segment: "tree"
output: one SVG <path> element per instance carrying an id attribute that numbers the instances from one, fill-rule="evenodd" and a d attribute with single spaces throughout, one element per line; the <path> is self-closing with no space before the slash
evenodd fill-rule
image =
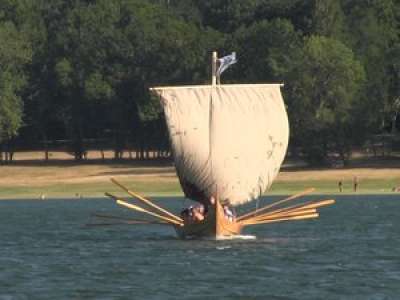
<path id="1" fill-rule="evenodd" d="M 0 38 L 1 42 L 0 49 L 0 144 L 3 144 L 15 136 L 22 124 L 22 103 L 20 93 L 26 81 L 25 65 L 31 60 L 31 49 L 29 44 L 26 40 L 24 35 L 19 32 L 13 23 L 9 21 L 2 21 L 0 24 Z M 13 158 L 6 155 L 6 160 Z M 0 160 L 2 160 L 1 155 Z"/>
<path id="2" fill-rule="evenodd" d="M 244 27 L 237 31 L 234 36 L 234 43 L 230 48 L 237 50 L 239 58 L 239 62 L 231 72 L 232 76 L 226 78 L 237 78 L 242 82 L 245 80 L 251 82 L 282 82 L 285 74 L 292 64 L 291 60 L 294 52 L 300 47 L 300 35 L 295 31 L 293 26 L 289 20 L 283 19 L 276 19 L 270 22 L 266 21 L 256 22 L 249 27 Z"/>
<path id="3" fill-rule="evenodd" d="M 131 130 L 131 143 L 140 149 L 140 157 L 143 157 L 147 149 L 153 145 L 161 144 L 164 149 L 163 137 L 160 144 L 151 137 L 150 129 L 157 127 L 157 136 L 165 137 L 165 127 L 161 126 L 162 116 L 159 103 L 150 97 L 148 88 L 155 85 L 189 84 L 202 83 L 209 79 L 209 65 L 204 63 L 209 61 L 209 57 L 214 46 L 221 44 L 220 35 L 212 29 L 198 28 L 199 24 L 187 22 L 175 15 L 173 11 L 161 6 L 144 4 L 139 1 L 126 3 L 123 9 L 125 22 L 123 29 L 125 40 L 131 44 L 134 54 L 130 59 L 125 61 L 123 66 L 127 68 L 126 78 L 119 91 L 124 104 L 114 107 L 115 111 L 122 109 L 127 113 L 126 105 L 136 105 L 130 111 L 128 118 Z"/>
<path id="4" fill-rule="evenodd" d="M 341 159 L 346 162 L 349 157 L 353 138 L 357 133 L 353 131 L 354 119 L 352 111 L 357 102 L 357 97 L 364 79 L 364 71 L 362 65 L 356 60 L 352 51 L 337 40 L 318 36 L 310 36 L 305 42 L 297 62 L 290 74 L 287 82 L 288 102 L 291 125 L 295 144 L 302 146 L 307 159 L 312 163 L 327 162 L 329 153 L 333 150 L 339 153 Z"/>
<path id="5" fill-rule="evenodd" d="M 313 27 L 313 34 L 318 35 L 334 38 L 341 40 L 343 40 L 345 31 L 344 26 L 344 20 L 345 16 L 342 9 L 340 1 L 334 0 L 314 0 L 314 7 L 312 19 Z"/>
<path id="6" fill-rule="evenodd" d="M 369 1 L 362 3 L 355 1 L 343 0 L 341 4 L 346 15 L 346 26 L 349 32 L 346 44 L 353 49 L 355 54 L 364 66 L 366 75 L 366 80 L 362 95 L 362 100 L 359 104 L 362 113 L 358 116 L 363 119 L 365 132 L 376 133 L 381 132 L 383 121 L 390 117 L 392 105 L 398 95 L 390 95 L 391 90 L 390 85 L 395 74 L 391 72 L 392 68 L 390 54 L 394 46 L 398 41 L 398 20 L 395 13 L 399 5 L 391 0 L 385 0 Z"/>

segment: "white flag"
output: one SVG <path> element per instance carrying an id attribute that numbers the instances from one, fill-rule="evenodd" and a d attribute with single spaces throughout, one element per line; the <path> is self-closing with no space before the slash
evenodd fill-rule
<path id="1" fill-rule="evenodd" d="M 220 64 L 218 69 L 217 72 L 217 76 L 219 77 L 228 67 L 237 62 L 236 56 L 236 52 L 232 52 L 232 54 L 221 58 L 219 59 L 218 60 Z"/>

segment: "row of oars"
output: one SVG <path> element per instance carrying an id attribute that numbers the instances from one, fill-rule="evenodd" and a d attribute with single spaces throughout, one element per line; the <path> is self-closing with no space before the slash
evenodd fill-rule
<path id="1" fill-rule="evenodd" d="M 311 188 L 304 191 L 260 208 L 239 217 L 235 220 L 245 226 L 270 223 L 285 221 L 302 220 L 315 218 L 319 217 L 318 208 L 336 203 L 333 199 L 315 201 L 311 201 L 286 207 L 279 207 L 283 204 L 311 193 L 316 189 Z M 150 200 L 130 190 L 114 179 L 110 180 L 122 189 L 135 199 L 149 207 L 149 209 L 127 202 L 127 201 L 109 193 L 105 193 L 105 195 L 115 200 L 117 204 L 144 214 L 154 217 L 156 221 L 120 217 L 107 215 L 95 214 L 94 217 L 111 220 L 115 222 L 87 224 L 89 226 L 132 224 L 150 224 L 173 225 L 183 226 L 184 223 L 182 218 L 157 205 Z"/>
<path id="2" fill-rule="evenodd" d="M 117 204 L 144 214 L 154 217 L 158 221 L 154 221 L 139 219 L 126 218 L 115 216 L 106 215 L 98 214 L 94 214 L 95 217 L 105 219 L 114 220 L 114 222 L 104 223 L 98 223 L 86 224 L 89 226 L 119 225 L 126 224 L 126 225 L 137 224 L 151 224 L 172 225 L 176 225 L 183 226 L 183 219 L 177 216 L 165 209 L 157 205 L 150 200 L 130 190 L 116 180 L 111 178 L 111 181 L 122 189 L 135 199 L 149 207 L 149 209 L 130 203 L 123 199 L 121 199 L 116 196 L 109 193 L 105 193 L 105 195 L 115 200 Z"/>
<path id="3" fill-rule="evenodd" d="M 317 208 L 333 204 L 335 201 L 331 199 L 326 200 L 312 201 L 307 202 L 286 207 L 276 208 L 285 203 L 291 201 L 311 193 L 315 190 L 313 187 L 302 192 L 255 210 L 237 218 L 237 221 L 245 226 L 278 222 L 310 219 L 319 217 L 319 213 L 317 212 Z"/>

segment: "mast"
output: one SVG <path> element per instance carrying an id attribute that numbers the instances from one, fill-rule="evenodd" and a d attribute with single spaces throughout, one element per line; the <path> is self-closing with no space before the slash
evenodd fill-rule
<path id="1" fill-rule="evenodd" d="M 212 56 L 212 86 L 215 86 L 217 82 L 217 78 L 216 74 L 217 70 L 217 52 L 215 51 L 213 51 Z"/>
<path id="2" fill-rule="evenodd" d="M 215 89 L 217 82 L 216 70 L 217 60 L 217 52 L 213 50 L 212 57 L 212 84 L 210 101 L 209 108 L 209 152 L 210 170 L 210 174 L 213 186 L 215 184 L 215 180 L 213 175 L 213 146 L 212 148 L 213 142 L 212 137 L 211 126 L 213 118 L 213 101 L 215 90 Z M 217 202 L 219 201 L 218 197 L 215 197 Z M 217 187 L 214 189 L 217 190 Z M 217 195 L 212 195 L 215 196 Z"/>

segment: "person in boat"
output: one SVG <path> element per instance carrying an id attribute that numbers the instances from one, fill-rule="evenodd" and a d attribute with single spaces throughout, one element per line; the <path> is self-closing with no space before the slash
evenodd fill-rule
<path id="1" fill-rule="evenodd" d="M 223 208 L 225 217 L 231 222 L 233 222 L 235 220 L 235 216 L 234 212 L 230 209 L 228 205 L 224 205 Z"/>
<path id="2" fill-rule="evenodd" d="M 181 211 L 181 216 L 185 223 L 189 222 L 190 218 L 190 213 L 189 208 L 186 208 Z"/>
<path id="3" fill-rule="evenodd" d="M 206 208 L 203 204 L 199 204 L 198 206 L 197 204 L 197 208 L 198 212 L 204 216 L 206 215 Z"/>
<path id="4" fill-rule="evenodd" d="M 185 223 L 189 223 L 200 222 L 204 220 L 205 216 L 205 208 L 203 204 L 199 204 L 195 206 L 192 205 L 189 207 L 183 210 L 182 209 L 181 216 Z"/>
<path id="5" fill-rule="evenodd" d="M 204 214 L 204 205 L 200 204 L 192 208 L 193 221 L 195 222 L 199 222 L 203 221 L 205 217 Z"/>
<path id="6" fill-rule="evenodd" d="M 211 205 L 215 205 L 216 201 L 215 203 L 215 199 L 214 196 L 211 196 L 209 200 L 210 204 Z"/>

